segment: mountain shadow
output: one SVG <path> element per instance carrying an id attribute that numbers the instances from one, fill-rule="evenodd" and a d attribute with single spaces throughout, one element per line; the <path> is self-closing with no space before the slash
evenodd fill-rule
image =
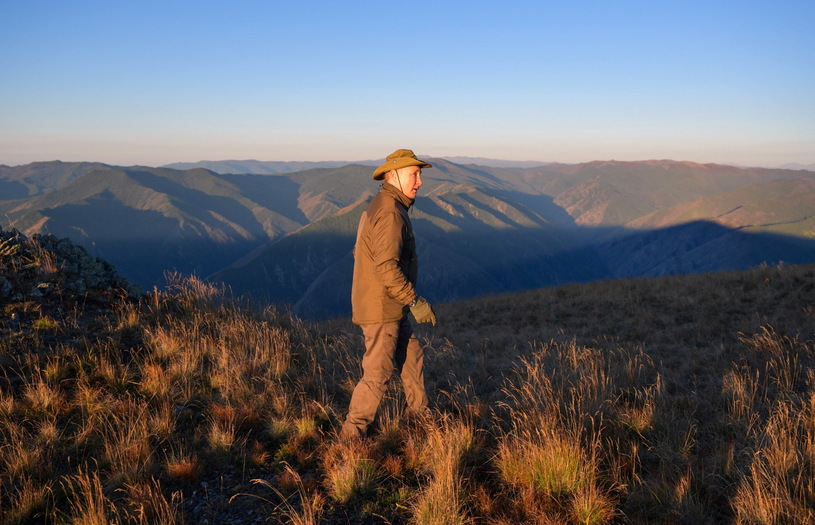
<path id="1" fill-rule="evenodd" d="M 628 231 L 597 245 L 597 250 L 603 258 L 610 277 L 615 278 L 703 273 L 732 270 L 743 270 L 763 264 L 802 264 L 815 262 L 815 240 L 773 233 L 746 231 L 742 229 L 730 229 L 711 221 L 696 221 L 659 230 Z"/>
<path id="2" fill-rule="evenodd" d="M 498 230 L 484 229 L 478 232 L 443 232 L 428 219 L 414 219 L 420 270 L 417 288 L 432 303 L 464 300 L 482 296 L 615 278 L 688 274 L 748 269 L 764 264 L 801 264 L 815 262 L 815 241 L 790 236 L 732 230 L 707 220 L 659 230 L 617 232 L 613 240 L 583 245 L 566 242 L 562 237 L 603 238 L 603 228 L 576 228 L 572 230 L 529 228 Z M 353 261 L 354 229 L 362 206 L 346 217 L 347 227 L 343 234 L 325 232 L 291 236 L 263 250 L 263 255 L 245 266 L 217 273 L 213 279 L 225 282 L 236 291 L 261 301 L 288 306 L 298 315 L 308 319 L 321 319 L 350 315 L 350 295 Z"/>
<path id="3" fill-rule="evenodd" d="M 783 261 L 790 264 L 814 262 L 812 197 L 815 193 L 815 173 L 747 169 L 669 161 L 588 163 L 583 165 L 549 165 L 526 169 L 459 165 L 443 159 L 431 159 L 435 168 L 427 171 L 421 197 L 411 211 L 420 259 L 419 291 L 432 302 L 460 300 L 485 295 L 609 278 L 667 275 L 737 269 Z M 186 171 L 144 167 L 118 168 L 90 163 L 68 164 L 56 162 L 0 169 L 0 216 L 25 233 L 51 233 L 69 238 L 117 266 L 127 278 L 147 289 L 161 282 L 166 271 L 193 273 L 230 285 L 235 293 L 290 307 L 305 317 L 323 318 L 348 314 L 354 238 L 360 214 L 378 187 L 371 179 L 371 166 L 321 167 L 284 175 L 220 175 L 201 168 Z"/>
<path id="4" fill-rule="evenodd" d="M 301 224 L 306 224 L 310 221 L 298 206 L 300 186 L 289 178 L 283 176 L 261 175 L 222 175 L 221 178 L 235 185 L 245 195 L 250 195 L 257 204 L 276 212 L 294 222 Z"/>
<path id="5" fill-rule="evenodd" d="M 21 182 L 5 180 L 0 180 L 0 194 L 4 200 L 12 200 L 21 199 L 29 197 L 29 188 Z"/>
<path id="6" fill-rule="evenodd" d="M 187 274 L 207 275 L 232 262 L 236 253 L 245 253 L 257 247 L 259 243 L 255 240 L 233 240 L 217 243 L 208 238 L 186 235 L 179 231 L 177 221 L 156 211 L 135 209 L 123 204 L 107 193 L 94 197 L 93 214 L 87 214 L 89 205 L 66 205 L 39 212 L 53 224 L 49 232 L 56 236 L 75 239 L 92 255 L 106 259 L 131 281 L 147 289 L 160 283 L 160 277 L 169 271 L 180 271 Z M 156 235 L 155 232 L 164 232 L 169 235 Z"/>

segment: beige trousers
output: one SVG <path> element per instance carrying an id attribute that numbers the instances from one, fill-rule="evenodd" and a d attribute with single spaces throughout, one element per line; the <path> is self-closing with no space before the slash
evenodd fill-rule
<path id="1" fill-rule="evenodd" d="M 353 391 L 348 414 L 341 431 L 341 437 L 346 438 L 363 435 L 374 418 L 379 404 L 387 389 L 387 383 L 395 370 L 399 372 L 404 387 L 408 408 L 415 411 L 421 411 L 427 407 L 428 400 L 425 389 L 423 368 L 424 352 L 407 318 L 404 317 L 398 322 L 362 326 L 366 350 L 362 360 L 363 376 Z"/>

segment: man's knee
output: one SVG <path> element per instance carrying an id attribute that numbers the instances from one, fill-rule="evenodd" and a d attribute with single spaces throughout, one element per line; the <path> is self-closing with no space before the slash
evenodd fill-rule
<path id="1" fill-rule="evenodd" d="M 386 392 L 389 379 L 381 376 L 376 376 L 372 377 L 365 374 L 359 383 L 363 388 L 380 397 Z"/>

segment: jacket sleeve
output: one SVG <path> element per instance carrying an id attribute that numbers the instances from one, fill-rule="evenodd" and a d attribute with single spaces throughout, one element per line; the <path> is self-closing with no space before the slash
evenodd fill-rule
<path id="1" fill-rule="evenodd" d="M 374 267 L 374 271 L 377 278 L 384 287 L 387 293 L 403 305 L 407 305 L 417 297 L 415 289 L 399 266 L 399 262 L 403 247 L 403 238 L 404 222 L 400 215 L 396 212 L 383 214 L 377 218 L 373 226 L 371 235 Z"/>

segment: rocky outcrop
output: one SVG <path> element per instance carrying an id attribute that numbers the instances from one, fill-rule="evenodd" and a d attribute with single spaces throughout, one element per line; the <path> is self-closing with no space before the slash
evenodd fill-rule
<path id="1" fill-rule="evenodd" d="M 59 239 L 52 235 L 35 234 L 29 239 L 16 230 L 5 231 L 0 227 L 0 303 L 17 302 L 30 299 L 37 300 L 51 295 L 79 297 L 88 296 L 97 298 L 124 294 L 136 300 L 143 295 L 142 291 L 118 274 L 113 266 L 97 257 L 91 256 L 83 247 L 73 244 L 69 239 Z"/>

